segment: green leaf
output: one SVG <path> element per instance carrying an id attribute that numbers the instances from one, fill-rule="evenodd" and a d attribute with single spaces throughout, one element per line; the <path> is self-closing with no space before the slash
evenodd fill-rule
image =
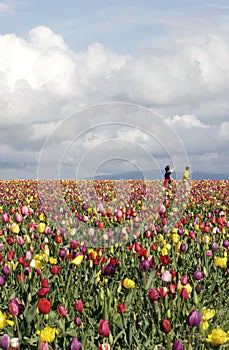
<path id="1" fill-rule="evenodd" d="M 37 305 L 35 304 L 29 309 L 27 309 L 24 313 L 25 318 L 28 324 L 29 324 L 34 320 L 36 313 Z"/>

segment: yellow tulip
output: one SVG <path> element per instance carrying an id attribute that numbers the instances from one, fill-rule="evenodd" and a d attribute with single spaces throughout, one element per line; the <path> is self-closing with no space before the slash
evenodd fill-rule
<path id="1" fill-rule="evenodd" d="M 214 263 L 216 267 L 227 268 L 227 259 L 225 256 L 224 258 L 218 257 L 214 257 Z"/>
<path id="2" fill-rule="evenodd" d="M 45 229 L 45 225 L 46 227 L 45 223 L 41 222 L 38 224 L 38 231 L 39 233 L 43 233 Z"/>
<path id="3" fill-rule="evenodd" d="M 14 322 L 10 320 L 7 319 L 7 316 L 4 312 L 3 314 L 0 310 L 0 330 L 4 329 L 5 327 L 9 325 L 12 326 L 14 325 Z"/>
<path id="4" fill-rule="evenodd" d="M 18 234 L 20 232 L 20 228 L 18 224 L 14 223 L 11 225 L 11 232 L 15 234 Z"/>
<path id="5" fill-rule="evenodd" d="M 123 286 L 127 289 L 130 289 L 135 288 L 135 282 L 133 280 L 126 278 L 123 280 L 123 284 L 122 282 Z"/>
<path id="6" fill-rule="evenodd" d="M 43 342 L 52 343 L 55 339 L 55 335 L 59 333 L 58 332 L 56 328 L 52 328 L 48 326 L 43 329 L 44 330 L 39 331 L 39 330 L 36 332 L 39 336 L 40 341 Z"/>
<path id="7" fill-rule="evenodd" d="M 75 266 L 80 266 L 82 262 L 84 257 L 83 256 L 82 254 L 81 254 L 77 256 L 72 260 L 72 264 L 77 265 Z"/>
<path id="8" fill-rule="evenodd" d="M 209 334 L 205 341 L 213 345 L 214 346 L 218 346 L 224 344 L 226 344 L 229 340 L 229 335 L 221 329 L 214 329 L 211 334 Z"/>

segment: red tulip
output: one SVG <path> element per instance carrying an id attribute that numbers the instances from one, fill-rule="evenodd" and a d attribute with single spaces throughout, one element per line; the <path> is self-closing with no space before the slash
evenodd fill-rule
<path id="1" fill-rule="evenodd" d="M 99 335 L 106 337 L 108 337 L 110 332 L 109 324 L 107 320 L 100 320 L 99 331 Z"/>
<path id="2" fill-rule="evenodd" d="M 112 350 L 111 346 L 109 344 L 105 343 L 103 344 L 101 344 L 99 348 L 99 350 Z"/>
<path id="3" fill-rule="evenodd" d="M 44 297 L 49 293 L 50 289 L 48 288 L 40 288 L 40 289 L 37 293 L 39 297 Z"/>
<path id="4" fill-rule="evenodd" d="M 40 299 L 38 302 L 38 309 L 40 313 L 44 314 L 48 314 L 50 312 L 51 308 L 51 302 L 47 299 Z"/>
<path id="5" fill-rule="evenodd" d="M 56 265 L 53 265 L 51 268 L 51 274 L 56 275 L 60 272 L 60 267 Z"/>
<path id="6" fill-rule="evenodd" d="M 168 288 L 166 287 L 161 287 L 159 293 L 161 297 L 165 297 L 166 296 L 168 292 Z"/>
<path id="7" fill-rule="evenodd" d="M 176 293 L 177 285 L 175 284 L 169 284 L 169 292 L 172 294 Z"/>
<path id="8" fill-rule="evenodd" d="M 159 300 L 158 299 L 159 297 L 159 293 L 157 289 L 153 288 L 151 288 L 148 293 L 148 298 L 153 301 Z"/>
<path id="9" fill-rule="evenodd" d="M 41 279 L 41 286 L 44 288 L 48 288 L 48 280 L 46 279 Z"/>
<path id="10" fill-rule="evenodd" d="M 184 286 L 184 288 L 182 288 L 181 293 L 181 297 L 186 300 L 187 298 L 188 300 L 189 295 L 187 290 Z"/>
<path id="11" fill-rule="evenodd" d="M 122 313 L 126 312 L 125 304 L 118 304 L 117 311 L 117 312 L 121 314 Z"/>
<path id="12" fill-rule="evenodd" d="M 83 311 L 84 307 L 82 300 L 77 300 L 75 303 L 75 307 L 76 311 L 81 312 Z"/>
<path id="13" fill-rule="evenodd" d="M 165 333 L 169 333 L 171 330 L 172 329 L 171 324 L 169 320 L 164 318 L 164 320 L 163 318 L 160 322 L 160 327 L 161 331 Z"/>
<path id="14" fill-rule="evenodd" d="M 171 263 L 171 261 L 168 255 L 163 255 L 165 256 L 160 256 L 160 260 L 163 266 L 165 266 Z"/>

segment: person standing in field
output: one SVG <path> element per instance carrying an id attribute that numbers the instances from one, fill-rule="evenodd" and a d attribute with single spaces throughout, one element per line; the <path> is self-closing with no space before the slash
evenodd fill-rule
<path id="1" fill-rule="evenodd" d="M 191 173 L 189 165 L 188 167 L 187 165 L 183 173 L 183 184 L 184 182 L 186 192 L 188 192 L 191 186 L 190 180 L 189 177 L 190 173 Z"/>
<path id="2" fill-rule="evenodd" d="M 170 169 L 170 167 L 168 164 L 165 168 L 164 184 L 164 187 L 167 188 L 169 184 L 170 186 L 172 181 L 171 173 L 175 171 L 175 168 Z"/>

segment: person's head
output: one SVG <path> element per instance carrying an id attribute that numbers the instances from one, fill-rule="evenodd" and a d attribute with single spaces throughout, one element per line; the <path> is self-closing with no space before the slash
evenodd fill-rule
<path id="1" fill-rule="evenodd" d="M 168 164 L 165 168 L 165 170 L 166 172 L 170 170 L 170 166 Z"/>
<path id="2" fill-rule="evenodd" d="M 185 166 L 187 167 L 184 169 L 189 171 L 190 169 L 190 167 L 189 166 Z"/>

